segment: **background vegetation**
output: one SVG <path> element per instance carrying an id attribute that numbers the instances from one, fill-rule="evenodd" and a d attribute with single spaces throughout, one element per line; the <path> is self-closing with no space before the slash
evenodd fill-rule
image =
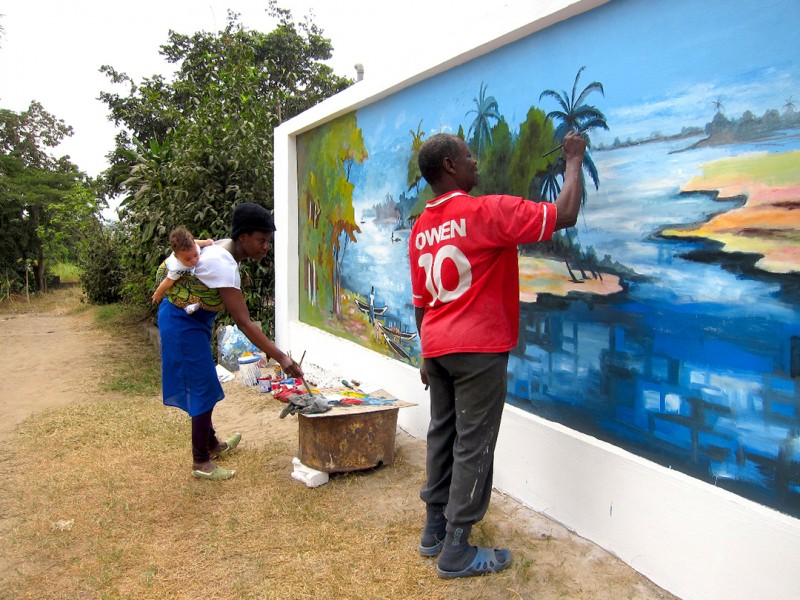
<path id="1" fill-rule="evenodd" d="M 152 290 L 155 271 L 168 252 L 168 231 L 182 223 L 197 237 L 224 238 L 230 234 L 230 217 L 236 204 L 249 200 L 273 209 L 273 130 L 277 125 L 352 84 L 352 80 L 335 75 L 323 61 L 331 57 L 332 43 L 309 18 L 295 24 L 291 12 L 270 1 L 268 11 L 278 24 L 269 34 L 244 29 L 237 14 L 229 12 L 225 29 L 215 33 L 202 32 L 189 35 L 173 32 L 159 51 L 175 69 L 173 76 L 154 75 L 138 83 L 109 65 L 100 67 L 112 85 L 125 93 L 103 92 L 99 94 L 119 132 L 109 156 L 110 168 L 95 179 L 89 178 L 65 158 L 54 158 L 50 152 L 73 130 L 34 101 L 23 114 L 0 109 L 0 225 L 5 233 L 0 242 L 0 294 L 45 292 L 51 266 L 62 262 L 81 265 L 81 283 L 90 301 L 100 303 L 121 300 L 146 305 Z M 271 334 L 273 323 L 273 260 L 271 255 L 256 265 L 244 265 L 243 276 L 252 282 L 244 292 L 252 315 Z M 100 212 L 112 200 L 121 200 L 118 222 L 104 222 Z"/>

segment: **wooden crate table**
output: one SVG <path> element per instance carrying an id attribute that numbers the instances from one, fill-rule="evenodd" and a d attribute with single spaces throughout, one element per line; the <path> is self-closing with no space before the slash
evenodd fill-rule
<path id="1" fill-rule="evenodd" d="M 399 408 L 415 405 L 396 399 L 382 389 L 369 394 L 369 397 L 396 400 L 391 404 L 376 406 L 365 405 L 333 406 L 328 412 L 316 414 L 299 414 L 299 459 L 303 464 L 316 470 L 331 473 L 346 472 L 372 468 L 382 465 L 392 465 L 394 460 L 397 417 Z M 335 395 L 346 396 L 350 390 L 326 389 L 319 392 L 328 399 Z"/>

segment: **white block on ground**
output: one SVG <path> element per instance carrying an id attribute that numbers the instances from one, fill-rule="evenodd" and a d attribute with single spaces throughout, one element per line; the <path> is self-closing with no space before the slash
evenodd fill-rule
<path id="1" fill-rule="evenodd" d="M 325 472 L 319 471 L 305 465 L 296 457 L 292 461 L 294 468 L 294 470 L 291 475 L 293 479 L 303 482 L 309 487 L 317 487 L 326 483 L 329 481 L 329 474 Z"/>

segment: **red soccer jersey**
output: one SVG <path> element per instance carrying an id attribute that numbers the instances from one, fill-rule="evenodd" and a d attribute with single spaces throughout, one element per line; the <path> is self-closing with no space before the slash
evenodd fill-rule
<path id="1" fill-rule="evenodd" d="M 431 200 L 413 226 L 409 247 L 413 301 L 415 307 L 425 308 L 421 337 L 422 354 L 426 358 L 461 352 L 506 352 L 516 345 L 518 336 L 519 306 L 519 280 L 517 244 L 549 240 L 554 232 L 557 213 L 555 204 L 531 202 L 518 197 L 499 195 L 473 197 L 461 191 L 454 191 Z"/>

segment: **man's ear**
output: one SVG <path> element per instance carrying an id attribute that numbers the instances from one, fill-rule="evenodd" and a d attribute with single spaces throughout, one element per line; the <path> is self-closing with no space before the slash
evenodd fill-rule
<path id="1" fill-rule="evenodd" d="M 445 172 L 450 173 L 454 173 L 455 169 L 454 162 L 456 162 L 452 158 L 448 156 L 449 157 L 445 157 L 443 161 L 443 165 Z"/>

